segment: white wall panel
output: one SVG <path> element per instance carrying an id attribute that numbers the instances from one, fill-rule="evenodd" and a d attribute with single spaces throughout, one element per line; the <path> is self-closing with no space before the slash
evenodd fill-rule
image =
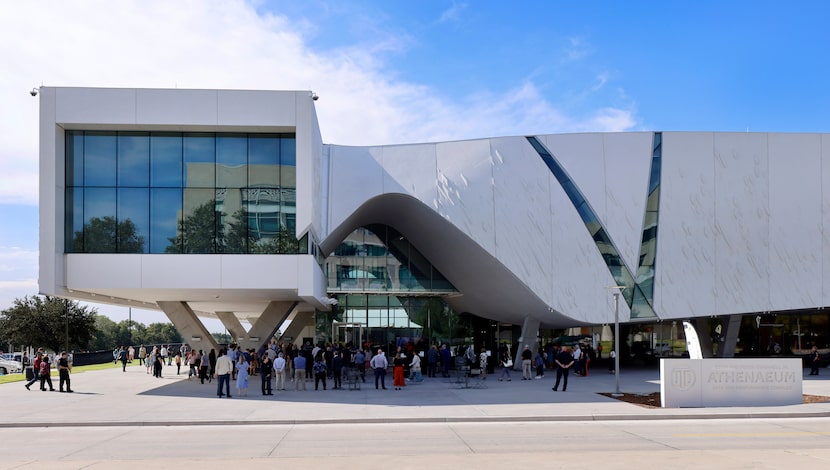
<path id="1" fill-rule="evenodd" d="M 217 121 L 218 125 L 245 125 L 294 127 L 296 123 L 296 97 L 298 93 L 281 91 L 218 90 L 217 95 L 218 104 Z"/>
<path id="2" fill-rule="evenodd" d="M 437 209 L 437 186 L 436 182 L 437 166 L 436 148 L 434 144 L 424 144 L 422 145 L 412 145 L 390 146 L 383 147 L 382 162 L 384 170 L 383 183 L 383 192 L 408 194 L 420 200 L 433 209 Z"/>
<path id="3" fill-rule="evenodd" d="M 211 90 L 144 89 L 137 89 L 136 94 L 136 110 L 135 123 L 140 124 L 179 125 L 218 125 L 218 114 L 217 91 Z"/>
<path id="4" fill-rule="evenodd" d="M 299 257 L 313 257 L 309 255 L 283 255 L 279 256 L 263 255 L 234 256 L 222 256 L 221 275 L 221 285 L 223 289 L 298 289 L 298 271 Z"/>
<path id="5" fill-rule="evenodd" d="M 822 274 L 822 293 L 821 306 L 830 306 L 830 134 L 821 134 L 821 144 L 822 158 L 821 162 L 822 174 L 822 193 L 821 197 L 822 205 L 822 265 L 823 269 Z"/>
<path id="6" fill-rule="evenodd" d="M 496 257 L 545 302 L 553 303 L 553 286 L 547 277 L 552 272 L 550 191 L 549 180 L 551 174 L 525 137 L 491 139 L 491 146 L 494 163 L 495 231 Z"/>
<path id="7" fill-rule="evenodd" d="M 821 176 L 821 140 L 819 134 L 769 134 L 770 224 L 770 284 L 772 309 L 790 309 L 817 306 L 821 298 L 822 249 L 821 244 L 822 203 Z"/>
<path id="8" fill-rule="evenodd" d="M 640 133 L 612 133 L 604 134 L 605 194 L 605 214 L 602 218 L 603 223 L 624 260 L 635 276 L 639 261 L 639 255 L 648 189 L 652 155 L 653 133 L 649 132 Z"/>
<path id="9" fill-rule="evenodd" d="M 716 243 L 715 260 L 716 312 L 753 312 L 770 310 L 769 257 L 769 181 L 767 147 L 767 134 L 745 133 L 716 133 L 714 137 L 715 175 L 715 209 Z"/>
<path id="10" fill-rule="evenodd" d="M 142 267 L 140 254 L 68 254 L 64 257 L 66 261 L 66 287 L 70 289 L 85 290 L 91 289 L 126 288 L 136 289 L 141 288 L 141 273 Z"/>
<path id="11" fill-rule="evenodd" d="M 101 89 L 79 88 L 55 88 L 55 122 L 79 124 L 88 123 L 123 124 L 131 124 L 135 122 L 136 114 L 136 89 Z"/>
<path id="12" fill-rule="evenodd" d="M 541 136 L 542 141 L 575 183 L 601 221 L 605 222 L 607 212 L 605 183 L 606 179 L 603 149 L 603 134 L 565 134 Z"/>
<path id="13" fill-rule="evenodd" d="M 715 314 L 715 252 L 714 201 L 715 197 L 713 139 L 712 133 L 685 133 L 663 132 L 662 176 L 655 297 L 655 306 L 658 316 L 665 318 L 675 318 Z"/>
<path id="14" fill-rule="evenodd" d="M 170 289 L 174 288 L 213 289 L 221 289 L 221 263 L 222 255 L 209 254 L 201 255 L 192 254 L 170 255 L 163 255 L 142 255 L 141 287 L 147 289 Z"/>
<path id="15" fill-rule="evenodd" d="M 462 231 L 466 233 L 491 254 L 495 253 L 493 193 L 492 186 L 492 164 L 489 140 L 478 140 L 436 144 L 438 174 L 438 182 L 439 205 L 438 212 Z"/>
<path id="16" fill-rule="evenodd" d="M 383 170 L 379 163 L 382 155 L 382 149 L 374 147 L 351 147 L 331 146 L 330 173 L 330 193 L 332 197 L 330 203 L 330 228 L 336 228 L 361 205 L 369 199 L 382 193 L 383 183 Z"/>

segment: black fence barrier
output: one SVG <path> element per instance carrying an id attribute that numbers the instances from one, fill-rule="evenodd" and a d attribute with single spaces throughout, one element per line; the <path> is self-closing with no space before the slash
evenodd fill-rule
<path id="1" fill-rule="evenodd" d="M 98 364 L 101 364 L 113 361 L 113 355 L 112 351 L 97 351 L 95 352 L 73 353 L 73 365 L 78 366 Z"/>

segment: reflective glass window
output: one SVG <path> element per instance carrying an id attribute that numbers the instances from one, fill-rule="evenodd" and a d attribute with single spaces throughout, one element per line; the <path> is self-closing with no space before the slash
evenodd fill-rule
<path id="1" fill-rule="evenodd" d="M 118 188 L 116 244 L 118 253 L 147 253 L 149 249 L 149 188 Z"/>
<path id="2" fill-rule="evenodd" d="M 150 253 L 182 253 L 178 235 L 179 222 L 182 211 L 182 190 L 178 188 L 151 188 L 150 193 Z"/>
<path id="3" fill-rule="evenodd" d="M 68 188 L 65 191 L 65 251 L 68 253 L 79 253 L 84 251 L 84 239 L 83 235 L 84 219 L 83 207 L 84 203 L 84 188 L 80 187 Z"/>
<path id="4" fill-rule="evenodd" d="M 117 183 L 119 187 L 147 187 L 149 184 L 149 134 L 145 133 L 118 133 Z"/>
<path id="5" fill-rule="evenodd" d="M 248 217 L 247 212 L 242 203 L 243 193 L 248 192 L 244 189 L 227 189 L 221 188 L 216 191 L 216 213 L 219 218 L 218 228 L 221 242 L 217 244 L 217 252 L 226 253 L 247 253 L 248 239 Z"/>
<path id="6" fill-rule="evenodd" d="M 216 159 L 217 163 L 216 188 L 241 188 L 247 186 L 247 139 L 245 135 L 225 134 L 217 134 L 216 141 Z"/>
<path id="7" fill-rule="evenodd" d="M 113 132 L 86 132 L 84 136 L 84 185 L 103 187 L 116 185 L 116 134 Z"/>
<path id="8" fill-rule="evenodd" d="M 180 134 L 175 134 L 153 133 L 150 138 L 150 185 L 153 187 L 182 187 L 182 138 Z"/>
<path id="9" fill-rule="evenodd" d="M 184 135 L 184 166 L 185 176 L 184 183 L 185 187 L 194 188 L 211 188 L 215 187 L 216 177 L 216 143 L 215 134 L 209 133 L 190 133 Z"/>
<path id="10" fill-rule="evenodd" d="M 296 166 L 296 137 L 289 135 L 283 135 L 280 140 L 280 144 L 281 148 L 280 153 L 280 164 L 283 166 Z"/>
<path id="11" fill-rule="evenodd" d="M 263 135 L 251 134 L 248 138 L 248 186 L 253 187 L 278 187 L 279 183 L 279 169 L 280 162 L 279 158 L 280 140 L 276 135 Z"/>
<path id="12" fill-rule="evenodd" d="M 91 253 L 116 253 L 116 188 L 88 188 L 84 191 L 84 226 L 83 230 L 84 252 Z"/>
<path id="13" fill-rule="evenodd" d="M 216 202 L 216 195 L 214 189 L 184 189 L 184 216 L 177 235 L 180 240 L 181 249 L 183 253 L 215 253 L 217 238 L 222 238 L 217 233 Z"/>
<path id="14" fill-rule="evenodd" d="M 65 163 L 66 171 L 66 176 L 65 180 L 67 186 L 83 186 L 83 179 L 84 175 L 83 171 L 84 155 L 84 139 L 83 132 L 77 131 L 67 131 L 65 135 L 65 149 L 66 159 Z"/>

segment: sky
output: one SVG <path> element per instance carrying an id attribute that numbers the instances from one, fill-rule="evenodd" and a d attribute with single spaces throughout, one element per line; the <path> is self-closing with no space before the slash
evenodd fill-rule
<path id="1" fill-rule="evenodd" d="M 366 145 L 440 141 L 501 136 L 580 132 L 649 131 L 830 132 L 830 94 L 827 90 L 830 2 L 808 0 L 796 2 L 751 1 L 639 2 L 601 1 L 431 1 L 307 0 L 53 1 L 0 1 L 0 284 L 0 310 L 10 307 L 15 299 L 38 293 L 38 101 L 28 91 L 41 86 L 312 90 L 321 97 L 315 104 L 325 144 Z M 161 312 L 132 310 L 132 318 L 146 324 L 167 319 Z M 116 321 L 127 319 L 127 308 L 91 304 Z M 211 331 L 223 331 L 218 321 L 206 324 Z"/>

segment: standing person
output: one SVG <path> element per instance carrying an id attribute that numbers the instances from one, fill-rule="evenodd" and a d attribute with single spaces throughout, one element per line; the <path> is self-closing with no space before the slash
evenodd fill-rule
<path id="1" fill-rule="evenodd" d="M 228 398 L 232 398 L 230 391 L 230 377 L 233 369 L 233 365 L 229 357 L 225 353 L 225 349 L 220 349 L 219 356 L 216 360 L 215 373 L 218 380 L 217 393 L 218 397 L 222 398 L 226 394 Z M 222 387 L 224 383 L 225 389 L 225 394 L 222 393 Z M 214 350 L 211 351 L 215 354 Z"/>
<path id="2" fill-rule="evenodd" d="M 819 375 L 820 354 L 818 351 L 817 346 L 814 345 L 811 350 L 810 354 L 811 362 L 811 371 L 809 375 Z"/>
<path id="3" fill-rule="evenodd" d="M 313 365 L 314 380 L 315 386 L 315 390 L 318 390 L 318 385 L 322 380 L 323 390 L 326 390 L 326 384 L 327 368 L 324 359 L 324 355 L 321 350 L 316 356 Z"/>
<path id="4" fill-rule="evenodd" d="M 60 357 L 58 361 L 59 377 L 59 391 L 64 393 L 64 383 L 66 387 L 65 392 L 69 393 L 73 393 L 70 383 L 70 375 L 71 365 L 68 360 L 66 351 L 62 351 Z M 51 387 L 51 379 L 49 379 L 50 385 Z"/>
<path id="5" fill-rule="evenodd" d="M 188 362 L 189 367 L 188 380 L 195 376 L 198 377 L 198 371 L 200 358 L 198 352 L 195 350 L 191 350 L 190 355 Z"/>
<path id="6" fill-rule="evenodd" d="M 133 362 L 135 355 L 135 348 L 131 345 L 130 345 L 127 350 L 128 354 L 128 362 L 131 363 Z"/>
<path id="7" fill-rule="evenodd" d="M 272 390 L 271 378 L 273 371 L 273 363 L 267 351 L 262 354 L 262 358 L 260 364 L 261 392 L 263 396 L 269 395 L 273 395 Z"/>
<path id="8" fill-rule="evenodd" d="M 609 373 L 615 373 L 616 369 L 616 352 L 613 348 L 610 352 L 609 357 L 610 357 L 609 366 L 608 371 L 609 369 Z"/>
<path id="9" fill-rule="evenodd" d="M 237 374 L 236 385 L 239 396 L 247 396 L 247 392 L 249 387 L 249 378 L 250 364 L 247 360 L 245 355 L 239 355 L 236 365 Z M 219 390 L 218 395 L 221 397 L 221 381 L 220 379 Z M 229 363 L 231 362 L 230 355 L 225 355 Z M 234 369 L 231 366 L 231 371 Z M 230 378 L 230 372 L 229 373 L 229 380 Z M 218 365 L 218 359 L 217 361 L 217 367 Z"/>
<path id="10" fill-rule="evenodd" d="M 177 375 L 181 374 L 180 373 L 180 369 L 182 364 L 182 352 L 178 350 L 175 357 L 175 361 L 177 369 Z"/>
<path id="11" fill-rule="evenodd" d="M 304 392 L 306 389 L 306 359 L 304 355 L 298 351 L 298 353 L 294 359 L 293 364 L 295 372 L 294 383 L 294 391 L 299 391 L 300 383 Z"/>
<path id="12" fill-rule="evenodd" d="M 126 366 L 128 359 L 128 354 L 125 347 L 121 346 L 119 351 L 118 354 L 118 359 L 122 364 L 122 372 L 126 372 Z"/>
<path id="13" fill-rule="evenodd" d="M 34 383 L 38 382 L 40 378 L 40 366 L 43 359 L 43 353 L 41 348 L 39 348 L 36 353 L 36 356 L 33 362 L 33 378 L 25 384 L 25 388 L 30 391 L 30 386 Z"/>
<path id="14" fill-rule="evenodd" d="M 406 362 L 406 357 L 405 353 L 401 352 L 395 355 L 395 357 L 393 360 L 393 384 L 396 390 L 402 390 L 405 385 L 404 370 L 404 366 Z"/>
<path id="15" fill-rule="evenodd" d="M 501 381 L 507 376 L 507 381 L 511 381 L 510 372 L 510 368 L 513 366 L 513 362 L 509 355 L 509 352 L 505 352 L 500 361 L 500 366 L 502 367 L 502 371 L 500 376 L 498 380 Z"/>
<path id="16" fill-rule="evenodd" d="M 444 343 L 440 352 L 442 371 L 442 377 L 449 378 L 449 369 L 452 358 L 451 350 Z"/>
<path id="17" fill-rule="evenodd" d="M 199 351 L 200 361 L 200 368 L 199 377 L 203 385 L 206 379 L 210 382 L 210 378 L 208 376 L 210 369 L 209 359 L 207 355 L 204 354 L 202 350 Z"/>
<path id="18" fill-rule="evenodd" d="M 334 384 L 332 389 L 342 389 L 342 381 L 343 359 L 339 351 L 340 350 L 335 350 L 332 360 L 332 376 Z"/>
<path id="19" fill-rule="evenodd" d="M 48 356 L 43 355 L 40 364 L 39 368 L 40 388 L 41 391 L 46 391 L 45 385 L 48 383 L 50 391 L 55 391 L 51 379 L 51 365 Z"/>
<path id="20" fill-rule="evenodd" d="M 488 358 L 487 356 L 485 347 L 482 347 L 479 356 L 479 365 L 481 372 L 481 379 L 486 381 L 487 373 Z"/>
<path id="21" fill-rule="evenodd" d="M 216 370 L 217 360 L 216 352 L 213 347 L 208 355 L 209 371 L 208 378 L 209 382 L 211 382 Z M 232 369 L 233 367 L 233 363 L 231 363 Z"/>
<path id="22" fill-rule="evenodd" d="M 423 382 L 423 378 L 421 372 L 421 360 L 419 354 L 414 351 L 412 360 L 409 365 L 410 367 L 410 374 L 409 381 Z"/>
<path id="23" fill-rule="evenodd" d="M 386 370 L 388 366 L 388 362 L 382 350 L 378 349 L 377 354 L 373 356 L 370 362 L 370 367 L 374 370 L 375 378 L 375 385 L 377 390 L 379 382 L 382 386 L 382 389 L 386 390 L 385 384 L 385 380 Z"/>
<path id="24" fill-rule="evenodd" d="M 147 352 L 146 348 L 142 343 L 139 349 L 139 351 L 138 358 L 139 356 L 139 365 L 143 365 L 147 356 Z"/>
<path id="25" fill-rule="evenodd" d="M 358 372 L 363 383 L 366 383 L 365 376 L 366 371 L 365 362 L 365 355 L 362 350 L 358 349 L 354 356 L 354 365 Z"/>
<path id="26" fill-rule="evenodd" d="M 541 379 L 544 377 L 544 373 L 545 363 L 543 355 L 544 354 L 542 348 L 540 347 L 535 354 L 533 359 L 536 371 L 535 379 Z"/>
<path id="27" fill-rule="evenodd" d="M 167 363 L 168 355 L 169 351 L 167 345 L 162 345 L 160 353 L 161 354 L 162 362 L 162 366 L 166 361 Z"/>
<path id="28" fill-rule="evenodd" d="M 164 362 L 163 355 L 159 354 L 155 356 L 155 360 L 153 366 L 153 376 L 157 378 L 162 378 L 162 373 Z"/>
<path id="29" fill-rule="evenodd" d="M 273 367 L 275 374 L 275 389 L 279 391 L 279 390 L 286 391 L 285 384 L 285 373 L 286 361 L 283 352 L 279 352 L 274 362 Z"/>
<path id="30" fill-rule="evenodd" d="M 522 380 L 532 380 L 531 373 L 531 363 L 532 353 L 529 347 L 529 345 L 525 345 L 523 350 L 521 354 L 522 362 Z"/>
<path id="31" fill-rule="evenodd" d="M 564 382 L 562 392 L 566 391 L 568 382 L 568 376 L 570 367 L 574 365 L 575 361 L 573 355 L 568 350 L 568 346 L 563 346 L 557 355 L 555 360 L 557 367 L 555 386 L 551 389 L 554 391 L 558 391 L 560 380 L 564 375 Z"/>
<path id="32" fill-rule="evenodd" d="M 573 354 L 574 368 L 577 374 L 581 376 L 581 371 L 582 353 L 581 349 L 578 344 L 574 348 Z"/>
<path id="33" fill-rule="evenodd" d="M 426 355 L 428 371 L 428 377 L 436 377 L 436 373 L 437 365 L 439 357 L 439 353 L 436 345 L 432 345 L 432 347 L 428 349 Z"/>

